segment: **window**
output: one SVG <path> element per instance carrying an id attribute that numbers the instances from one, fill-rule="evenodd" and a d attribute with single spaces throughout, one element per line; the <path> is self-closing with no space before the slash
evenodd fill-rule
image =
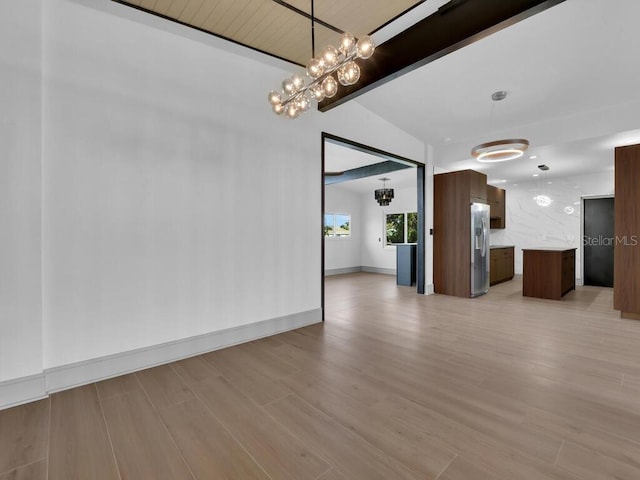
<path id="1" fill-rule="evenodd" d="M 325 213 L 324 218 L 324 237 L 348 237 L 351 235 L 350 228 L 350 214 Z"/>
<path id="2" fill-rule="evenodd" d="M 405 243 L 417 243 L 417 212 L 409 212 L 407 213 L 400 213 L 386 214 L 385 217 L 386 244 L 391 245 Z"/>

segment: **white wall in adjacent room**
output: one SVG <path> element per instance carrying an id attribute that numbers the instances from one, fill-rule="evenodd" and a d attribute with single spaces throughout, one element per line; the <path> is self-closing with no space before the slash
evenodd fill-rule
<path id="1" fill-rule="evenodd" d="M 41 261 L 41 89 L 41 16 L 42 8 L 40 0 L 25 0 L 18 2 L 0 2 L 0 15 L 0 110 L 0 381 L 42 373 L 42 320 Z"/>
<path id="2" fill-rule="evenodd" d="M 534 180 L 506 187 L 506 229 L 491 229 L 491 244 L 515 245 L 515 274 L 522 274 L 522 248 L 557 247 L 576 248 L 576 276 L 580 279 L 581 251 L 581 197 L 588 196 L 610 195 L 614 193 L 614 174 L 612 170 L 596 174 L 556 178 L 541 176 Z M 540 194 L 548 196 L 553 202 L 547 207 L 539 206 L 533 198 Z"/>
<path id="3" fill-rule="evenodd" d="M 351 216 L 350 230 L 351 234 L 349 237 L 325 237 L 325 272 L 330 273 L 344 269 L 357 268 L 361 267 L 361 243 L 364 226 L 361 213 L 361 194 L 350 191 L 340 184 L 334 184 L 325 186 L 325 212 L 347 214 Z"/>

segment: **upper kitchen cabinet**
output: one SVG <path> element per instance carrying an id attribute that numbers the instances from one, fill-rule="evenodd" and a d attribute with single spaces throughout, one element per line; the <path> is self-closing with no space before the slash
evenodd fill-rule
<path id="1" fill-rule="evenodd" d="M 614 270 L 614 308 L 621 311 L 622 317 L 640 319 L 640 248 L 638 244 L 638 232 L 640 232 L 640 181 L 640 144 L 615 148 L 615 223 Z"/>
<path id="2" fill-rule="evenodd" d="M 506 191 L 503 189 L 489 185 L 486 186 L 487 193 L 487 200 L 490 206 L 490 229 L 505 229 L 506 205 Z"/>
<path id="3" fill-rule="evenodd" d="M 487 203 L 488 199 L 487 194 L 487 177 L 485 174 L 471 170 L 465 170 L 459 173 L 461 173 L 463 179 L 468 176 L 470 203 L 476 202 L 483 203 Z"/>

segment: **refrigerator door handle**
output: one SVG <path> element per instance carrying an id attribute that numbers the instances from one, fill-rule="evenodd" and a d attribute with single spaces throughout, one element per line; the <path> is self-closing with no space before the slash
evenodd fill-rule
<path id="1" fill-rule="evenodd" d="M 482 221 L 482 249 L 481 256 L 484 257 L 486 256 L 487 246 L 487 240 L 486 242 L 487 236 L 487 223 L 485 218 L 483 216 Z"/>

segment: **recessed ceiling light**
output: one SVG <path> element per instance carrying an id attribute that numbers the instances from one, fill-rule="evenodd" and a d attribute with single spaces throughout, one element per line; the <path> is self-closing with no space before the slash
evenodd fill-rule
<path id="1" fill-rule="evenodd" d="M 536 173 L 531 176 L 535 177 L 538 177 L 540 175 Z"/>
<path id="2" fill-rule="evenodd" d="M 537 155 L 531 155 L 530 154 L 529 159 L 536 159 L 537 157 Z"/>
<path id="3" fill-rule="evenodd" d="M 574 202 L 574 205 L 580 205 L 581 202 L 577 201 L 578 202 Z"/>
<path id="4" fill-rule="evenodd" d="M 554 183 L 551 181 L 546 182 L 549 184 L 550 184 Z"/>

